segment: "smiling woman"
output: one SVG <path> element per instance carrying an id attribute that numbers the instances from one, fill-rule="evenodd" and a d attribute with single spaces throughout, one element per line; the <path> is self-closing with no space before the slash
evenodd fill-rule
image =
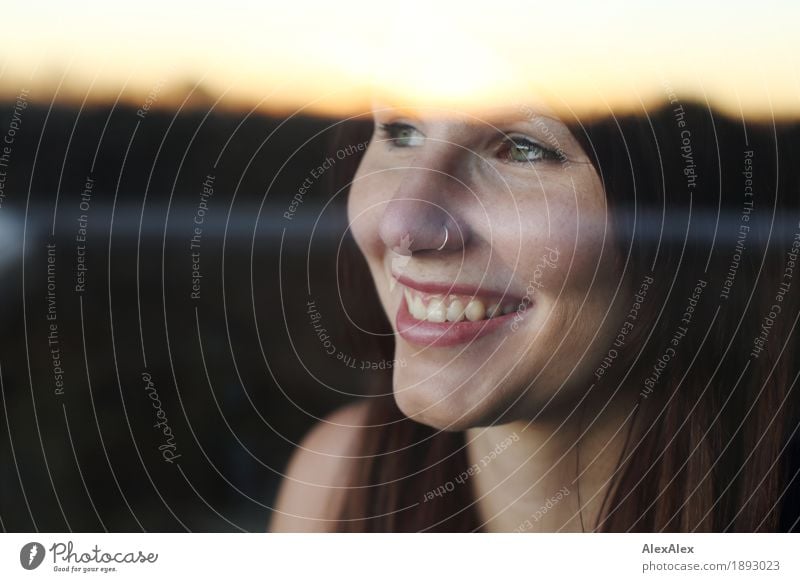
<path id="1" fill-rule="evenodd" d="M 391 391 L 376 385 L 374 396 L 338 412 L 313 429 L 290 465 L 271 528 L 277 531 L 772 531 L 797 528 L 797 374 L 795 327 L 800 310 L 793 277 L 800 231 L 795 169 L 797 128 L 730 120 L 698 105 L 681 104 L 672 93 L 668 106 L 623 117 L 559 119 L 552 111 L 524 106 L 493 110 L 480 117 L 461 112 L 376 104 L 373 109 L 374 133 L 349 186 L 348 212 L 352 237 L 366 264 L 389 326 L 385 357 L 409 364 L 392 370 Z M 364 136 L 343 134 L 341 143 L 359 143 Z"/>

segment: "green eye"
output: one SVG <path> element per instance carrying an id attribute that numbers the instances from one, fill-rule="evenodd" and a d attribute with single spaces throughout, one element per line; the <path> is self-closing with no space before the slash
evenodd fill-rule
<path id="1" fill-rule="evenodd" d="M 516 137 L 510 138 L 505 142 L 502 153 L 509 161 L 521 163 L 529 163 L 544 160 L 558 159 L 558 155 L 554 152 L 529 139 L 525 138 Z"/>
<path id="2" fill-rule="evenodd" d="M 414 147 L 422 145 L 424 141 L 424 135 L 411 125 L 400 123 L 381 124 L 382 132 L 392 145 L 398 147 Z"/>

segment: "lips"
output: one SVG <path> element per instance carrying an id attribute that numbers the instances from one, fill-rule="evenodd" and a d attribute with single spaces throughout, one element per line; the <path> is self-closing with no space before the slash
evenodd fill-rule
<path id="1" fill-rule="evenodd" d="M 525 300 L 493 292 L 489 292 L 460 285 L 423 284 L 398 276 L 398 281 L 404 286 L 403 295 L 396 319 L 396 327 L 401 337 L 411 343 L 424 346 L 449 347 L 468 343 L 503 329 L 510 330 L 512 321 L 520 321 L 530 306 Z"/>

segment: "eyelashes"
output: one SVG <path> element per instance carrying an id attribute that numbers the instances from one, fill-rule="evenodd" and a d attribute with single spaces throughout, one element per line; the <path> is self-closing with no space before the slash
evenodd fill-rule
<path id="1" fill-rule="evenodd" d="M 528 164 L 546 161 L 563 161 L 563 154 L 546 147 L 534 140 L 525 136 L 517 135 L 504 137 L 496 149 L 495 154 L 497 158 L 504 162 L 515 164 Z M 378 128 L 380 136 L 393 148 L 417 147 L 423 145 L 425 140 L 425 135 L 412 125 L 403 122 L 379 123 Z"/>
<path id="2" fill-rule="evenodd" d="M 421 145 L 424 143 L 425 136 L 415 128 L 408 124 L 399 122 L 379 124 L 380 131 L 383 137 L 394 147 L 413 147 Z"/>
<path id="3" fill-rule="evenodd" d="M 558 161 L 562 160 L 562 155 L 555 151 L 548 148 L 529 138 L 522 136 L 512 136 L 504 139 L 499 149 L 500 157 L 507 161 L 515 163 L 532 163 L 540 161 Z"/>

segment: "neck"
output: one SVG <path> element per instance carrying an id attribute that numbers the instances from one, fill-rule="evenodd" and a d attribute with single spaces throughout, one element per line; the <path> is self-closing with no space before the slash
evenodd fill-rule
<path id="1" fill-rule="evenodd" d="M 634 415 L 632 405 L 619 402 L 604 403 L 600 397 L 587 397 L 580 409 L 533 422 L 517 421 L 502 425 L 469 429 L 466 434 L 469 463 L 476 469 L 473 481 L 479 516 L 485 530 L 498 532 L 529 531 L 555 532 L 593 531 L 601 521 L 604 501 L 619 474 L 615 474 Z"/>

